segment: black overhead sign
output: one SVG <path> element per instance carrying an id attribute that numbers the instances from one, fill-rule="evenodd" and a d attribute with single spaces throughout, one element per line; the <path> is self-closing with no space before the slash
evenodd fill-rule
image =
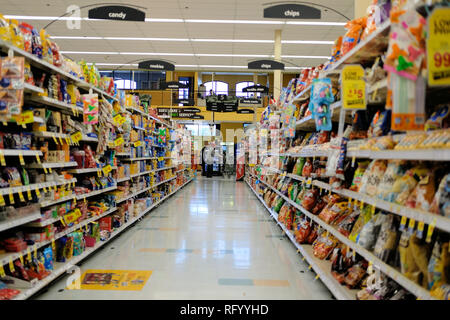
<path id="1" fill-rule="evenodd" d="M 257 61 L 249 62 L 248 65 L 248 69 L 253 69 L 272 70 L 284 70 L 286 66 L 282 63 L 272 60 L 259 60 Z"/>
<path id="2" fill-rule="evenodd" d="M 117 20 L 122 21 L 145 21 L 145 12 L 131 7 L 125 6 L 103 6 L 95 8 L 88 10 L 88 18 L 91 19 Z"/>
<path id="3" fill-rule="evenodd" d="M 176 67 L 172 64 L 161 60 L 149 60 L 147 61 L 143 61 L 138 64 L 138 68 L 141 69 L 157 70 L 168 71 L 174 71 Z"/>
<path id="4" fill-rule="evenodd" d="M 240 103 L 243 104 L 261 104 L 261 99 L 247 98 L 242 98 L 241 100 L 240 98 Z"/>
<path id="5" fill-rule="evenodd" d="M 238 108 L 238 99 L 234 98 L 230 98 L 223 95 L 219 95 L 217 98 L 213 97 L 207 97 L 206 102 L 206 107 L 207 111 L 218 112 L 236 112 Z"/>
<path id="6" fill-rule="evenodd" d="M 173 81 L 171 82 L 164 82 L 161 84 L 161 88 L 164 90 L 165 89 L 177 89 L 184 88 L 188 88 L 190 87 L 186 84 L 181 83 L 179 82 Z"/>
<path id="7" fill-rule="evenodd" d="M 282 4 L 278 5 L 275 5 L 264 9 L 264 18 L 291 19 L 321 19 L 321 11 L 318 9 L 310 6 L 297 4 Z"/>
<path id="8" fill-rule="evenodd" d="M 253 86 L 247 87 L 242 90 L 243 92 L 252 93 L 263 93 L 267 94 L 269 90 L 267 87 L 259 85 L 255 85 Z"/>
<path id="9" fill-rule="evenodd" d="M 201 112 L 201 110 L 197 108 L 172 108 L 174 109 L 166 108 L 158 108 L 158 115 L 162 116 L 169 115 L 169 113 L 172 118 L 195 119 L 203 120 L 204 116 L 202 115 L 196 114 Z"/>
<path id="10" fill-rule="evenodd" d="M 255 113 L 254 110 L 248 109 L 240 109 L 236 112 L 239 114 L 253 114 Z"/>
<path id="11" fill-rule="evenodd" d="M 175 103 L 186 105 L 192 105 L 190 106 L 194 105 L 194 99 L 189 98 L 187 99 L 177 99 L 176 98 Z"/>

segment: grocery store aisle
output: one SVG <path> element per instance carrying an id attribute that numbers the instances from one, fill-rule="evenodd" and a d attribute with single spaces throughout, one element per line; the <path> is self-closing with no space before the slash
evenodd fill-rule
<path id="1" fill-rule="evenodd" d="M 88 270 L 125 270 L 129 273 L 135 271 L 152 271 L 147 281 L 143 280 L 141 290 L 135 291 L 109 287 L 109 290 L 70 290 L 66 288 L 67 276 L 59 280 L 45 292 L 34 298 L 41 299 L 242 299 L 331 299 L 331 294 L 321 282 L 314 280 L 314 275 L 301 260 L 294 247 L 287 238 L 283 238 L 281 229 L 273 222 L 266 211 L 245 183 L 218 178 L 210 179 L 199 177 L 123 234 L 108 244 L 81 266 L 81 275 Z"/>

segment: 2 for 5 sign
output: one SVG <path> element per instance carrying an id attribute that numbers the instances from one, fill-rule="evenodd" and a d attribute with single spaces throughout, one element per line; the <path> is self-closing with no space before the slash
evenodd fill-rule
<path id="1" fill-rule="evenodd" d="M 359 65 L 350 65 L 343 68 L 341 76 L 342 100 L 342 104 L 344 109 L 356 110 L 362 110 L 366 109 L 367 102 L 366 99 L 366 84 L 364 80 L 364 69 Z"/>
<path id="2" fill-rule="evenodd" d="M 428 22 L 429 27 L 427 43 L 427 54 L 428 76 L 428 83 L 432 86 L 450 85 L 450 8 L 436 8 L 431 15 Z"/>

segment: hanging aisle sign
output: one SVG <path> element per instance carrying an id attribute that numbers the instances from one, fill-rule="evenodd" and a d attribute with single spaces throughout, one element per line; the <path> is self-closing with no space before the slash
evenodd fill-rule
<path id="1" fill-rule="evenodd" d="M 349 65 L 344 67 L 341 74 L 341 89 L 342 87 L 341 97 L 343 109 L 350 110 L 365 110 L 367 105 L 366 92 L 366 82 L 364 81 L 364 77 L 365 73 L 363 68 L 359 65 Z"/>
<path id="2" fill-rule="evenodd" d="M 248 63 L 248 69 L 268 70 L 282 70 L 286 69 L 284 64 L 277 61 L 271 60 L 256 60 L 258 61 L 253 61 Z"/>
<path id="3" fill-rule="evenodd" d="M 91 19 L 116 20 L 123 21 L 136 21 L 145 22 L 145 12 L 131 7 L 125 6 L 102 6 L 88 10 L 88 18 Z"/>
<path id="4" fill-rule="evenodd" d="M 291 19 L 321 19 L 321 10 L 310 6 L 305 5 L 293 4 L 279 4 L 281 5 L 276 5 L 264 9 L 264 18 Z"/>
<path id="5" fill-rule="evenodd" d="M 243 88 L 242 92 L 247 93 L 261 93 L 268 94 L 269 90 L 269 88 L 264 86 L 258 85 L 253 85 L 255 86 L 251 86 L 244 88 Z"/>
<path id="6" fill-rule="evenodd" d="M 243 98 L 238 101 L 242 104 L 261 104 L 261 99 L 249 98 Z"/>
<path id="7" fill-rule="evenodd" d="M 254 114 L 255 112 L 254 110 L 248 109 L 238 109 L 237 113 L 240 114 Z"/>
<path id="8" fill-rule="evenodd" d="M 146 60 L 148 61 L 143 61 L 138 64 L 138 68 L 141 69 L 157 70 L 170 71 L 174 71 L 176 67 L 172 64 L 168 62 L 160 60 Z"/>
<path id="9" fill-rule="evenodd" d="M 180 83 L 181 82 L 172 81 L 170 82 L 163 82 L 161 85 L 161 87 L 164 91 L 164 89 L 175 89 L 177 90 L 181 88 L 188 88 L 190 87 L 186 84 Z"/>
<path id="10" fill-rule="evenodd" d="M 177 103 L 185 105 L 194 105 L 194 99 L 190 98 L 186 98 L 188 99 L 175 99 L 175 103 Z"/>
<path id="11" fill-rule="evenodd" d="M 428 77 L 428 83 L 432 86 L 438 86 L 442 85 L 446 86 L 450 85 L 450 8 L 436 8 L 429 17 L 428 26 L 429 26 L 427 44 L 427 55 Z"/>

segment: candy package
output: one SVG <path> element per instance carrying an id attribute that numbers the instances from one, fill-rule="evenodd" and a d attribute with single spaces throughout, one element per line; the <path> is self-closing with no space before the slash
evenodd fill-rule
<path id="1" fill-rule="evenodd" d="M 316 124 L 316 131 L 331 131 L 332 127 L 331 116 L 331 111 L 330 106 L 334 101 L 334 96 L 332 92 L 332 86 L 330 78 L 321 78 L 319 79 L 314 79 L 312 85 L 311 92 L 312 92 L 309 105 L 309 109 L 311 112 Z"/>
<path id="2" fill-rule="evenodd" d="M 360 187 L 362 178 L 370 162 L 368 161 L 360 161 L 362 162 L 358 162 L 358 166 L 354 174 L 353 180 L 351 185 L 350 190 L 353 191 L 358 192 Z"/>

